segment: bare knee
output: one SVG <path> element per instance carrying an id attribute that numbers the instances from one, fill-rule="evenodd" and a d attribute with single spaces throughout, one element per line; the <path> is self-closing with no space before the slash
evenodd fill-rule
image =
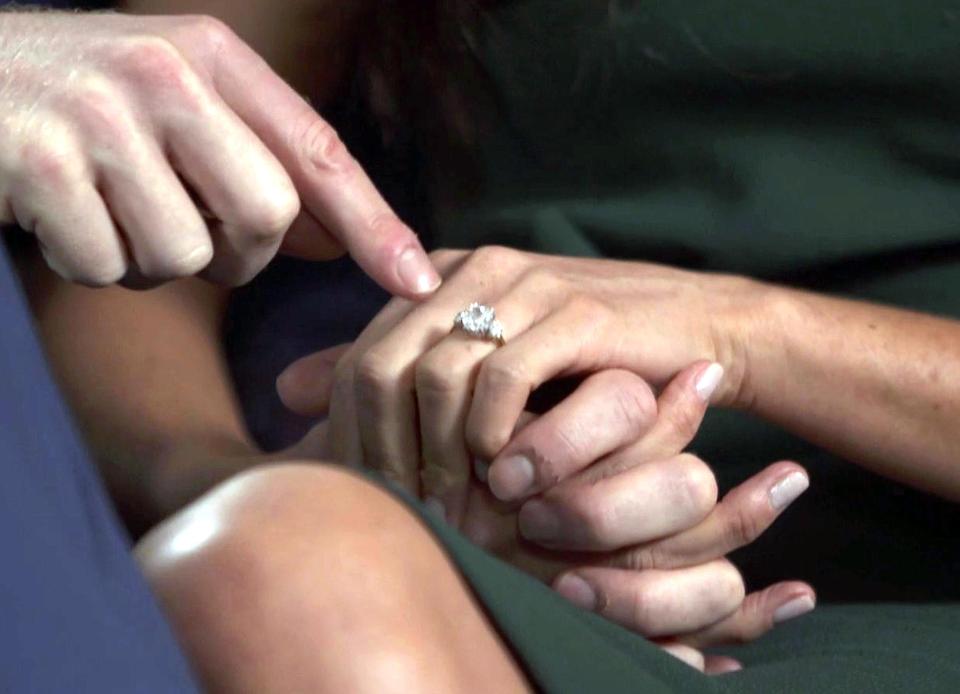
<path id="1" fill-rule="evenodd" d="M 305 677 L 303 657 L 308 653 L 328 687 L 359 691 L 353 681 L 329 682 L 341 663 L 321 663 L 333 639 L 348 638 L 355 648 L 349 650 L 362 656 L 370 689 L 401 691 L 403 682 L 414 689 L 429 664 L 402 632 L 410 628 L 403 603 L 407 592 L 412 596 L 437 572 L 437 563 L 445 561 L 417 520 L 396 500 L 373 485 L 345 471 L 317 465 L 284 465 L 245 473 L 225 483 L 148 535 L 137 548 L 137 557 L 207 686 L 243 692 L 251 682 L 270 682 L 276 688 L 296 689 L 309 682 L 302 680 L 278 687 L 277 677 Z"/>

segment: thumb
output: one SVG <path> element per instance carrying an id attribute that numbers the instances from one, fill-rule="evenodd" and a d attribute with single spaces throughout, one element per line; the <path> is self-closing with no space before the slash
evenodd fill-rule
<path id="1" fill-rule="evenodd" d="M 319 417 L 326 415 L 330 406 L 336 364 L 353 343 L 346 343 L 323 350 L 302 358 L 289 365 L 278 377 L 276 381 L 277 392 L 284 405 L 293 412 L 304 416 Z"/>
<path id="2" fill-rule="evenodd" d="M 724 371 L 720 364 L 703 361 L 698 361 L 678 373 L 662 391 L 657 401 L 658 419 L 648 433 L 631 452 L 631 459 L 638 460 L 660 459 L 673 456 L 686 448 L 694 438 L 703 420 L 712 395 L 722 379 Z"/>

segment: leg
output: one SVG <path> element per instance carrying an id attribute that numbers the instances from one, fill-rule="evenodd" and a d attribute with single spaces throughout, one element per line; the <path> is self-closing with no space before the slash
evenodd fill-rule
<path id="1" fill-rule="evenodd" d="M 61 692 L 189 692 L 195 690 L 188 667 L 144 581 L 130 557 L 129 545 L 47 370 L 0 239 L 0 488 L 0 691 Z"/>
<path id="2" fill-rule="evenodd" d="M 247 473 L 226 483 L 151 533 L 138 547 L 138 556 L 205 684 L 215 691 L 448 692 L 484 690 L 502 692 L 525 690 L 525 679 L 462 580 L 434 539 L 406 508 L 384 491 L 349 473 L 329 467 L 288 465 Z"/>

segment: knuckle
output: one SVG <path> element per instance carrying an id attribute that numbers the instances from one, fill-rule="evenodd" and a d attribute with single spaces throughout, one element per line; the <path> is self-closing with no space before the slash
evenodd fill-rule
<path id="1" fill-rule="evenodd" d="M 540 265 L 536 265 L 527 269 L 520 280 L 518 287 L 521 290 L 552 295 L 563 291 L 566 287 L 566 281 L 551 269 Z"/>
<path id="2" fill-rule="evenodd" d="M 162 90 L 166 92 L 173 90 L 186 91 L 190 83 L 190 78 L 193 73 L 187 61 L 172 42 L 161 36 L 149 34 L 143 34 L 120 39 L 112 46 L 109 61 L 113 69 L 128 77 L 131 83 L 144 90 Z"/>
<path id="3" fill-rule="evenodd" d="M 663 568 L 664 565 L 660 558 L 662 552 L 658 545 L 654 544 L 647 546 L 635 547 L 623 553 L 621 559 L 616 564 L 625 569 L 637 572 L 660 568 Z"/>
<path id="4" fill-rule="evenodd" d="M 73 184 L 81 177 L 80 156 L 77 149 L 63 141 L 58 141 L 53 137 L 42 143 L 32 143 L 24 146 L 21 155 L 21 174 L 29 185 L 38 186 L 45 189 L 62 190 Z"/>
<path id="5" fill-rule="evenodd" d="M 271 246 L 277 244 L 293 223 L 300 211 L 300 200 L 292 186 L 285 186 L 280 190 L 275 190 L 272 195 L 262 198 L 249 206 L 242 214 L 242 223 L 252 244 L 259 246 Z"/>
<path id="6" fill-rule="evenodd" d="M 746 590 L 744 581 L 739 571 L 729 561 L 721 560 L 719 564 L 720 570 L 712 584 L 716 592 L 719 610 L 729 614 L 735 611 L 743 602 L 746 596 Z"/>
<path id="7" fill-rule="evenodd" d="M 162 280 L 191 276 L 200 272 L 209 265 L 213 257 L 213 249 L 212 244 L 207 238 L 206 242 L 182 252 L 171 252 L 153 261 L 145 261 L 140 263 L 140 268 L 145 277 Z"/>
<path id="8" fill-rule="evenodd" d="M 97 75 L 87 75 L 75 80 L 69 89 L 62 93 L 59 100 L 61 110 L 89 136 L 94 138 L 99 144 L 107 144 L 114 147 L 130 138 L 126 135 L 131 129 L 131 117 L 121 92 L 105 77 Z"/>
<path id="9" fill-rule="evenodd" d="M 51 118 L 42 128 L 42 136 L 36 133 L 26 137 L 20 146 L 15 159 L 14 169 L 28 186 L 61 190 L 75 183 L 87 174 L 87 163 L 75 136 L 65 123 Z"/>
<path id="10" fill-rule="evenodd" d="M 585 545 L 591 548 L 600 549 L 611 548 L 609 545 L 617 526 L 615 512 L 608 504 L 599 503 L 589 494 L 578 494 L 569 499 L 567 505 L 568 512 L 575 518 L 579 519 L 580 529 Z"/>
<path id="11" fill-rule="evenodd" d="M 546 467 L 553 467 L 549 464 L 551 459 L 574 461 L 582 461 L 588 456 L 590 449 L 587 437 L 588 433 L 580 428 L 567 425 L 557 427 L 552 430 L 552 447 L 555 451 L 553 455 L 543 461 Z"/>
<path id="12" fill-rule="evenodd" d="M 686 401 L 680 407 L 676 407 L 672 409 L 669 416 L 670 425 L 678 435 L 686 439 L 692 438 L 696 433 L 699 427 L 701 420 L 701 416 L 692 402 Z"/>
<path id="13" fill-rule="evenodd" d="M 307 123 L 295 131 L 293 146 L 296 151 L 300 152 L 315 170 L 322 172 L 342 175 L 353 170 L 356 164 L 336 130 L 328 123 L 311 112 L 306 117 Z"/>
<path id="14" fill-rule="evenodd" d="M 657 415 L 657 408 L 656 399 L 651 389 L 647 383 L 630 372 L 617 370 L 608 374 L 607 378 L 611 379 L 612 395 L 611 401 L 615 417 L 626 423 L 634 436 L 638 436 L 648 429 L 655 420 Z"/>
<path id="15" fill-rule="evenodd" d="M 108 261 L 93 263 L 80 269 L 75 275 L 74 280 L 79 283 L 91 287 L 98 288 L 110 286 L 121 281 L 126 273 L 126 268 L 123 263 Z"/>
<path id="16" fill-rule="evenodd" d="M 716 503 L 718 494 L 718 488 L 715 476 L 708 466 L 702 460 L 691 454 L 686 453 L 679 455 L 677 461 L 680 466 L 680 483 L 677 487 L 680 497 L 680 502 L 686 504 L 689 509 L 701 517 L 706 515 Z"/>
<path id="17" fill-rule="evenodd" d="M 521 257 L 521 253 L 514 249 L 503 246 L 492 245 L 481 247 L 472 253 L 468 262 L 471 266 L 475 266 L 480 272 L 504 271 L 516 266 Z"/>
<path id="18" fill-rule="evenodd" d="M 521 386 L 530 388 L 530 381 L 526 369 L 522 362 L 515 360 L 509 361 L 497 358 L 496 352 L 482 364 L 479 377 L 487 388 L 495 392 L 500 391 L 514 390 Z"/>
<path id="19" fill-rule="evenodd" d="M 462 377 L 459 370 L 454 367 L 449 361 L 436 357 L 425 357 L 418 362 L 415 368 L 415 380 L 418 393 L 433 396 L 443 397 L 448 396 L 455 392 L 462 381 Z"/>
<path id="20" fill-rule="evenodd" d="M 509 434 L 486 427 L 480 427 L 468 417 L 465 437 L 469 450 L 481 458 L 490 459 L 495 458 L 509 441 Z"/>
<path id="21" fill-rule="evenodd" d="M 386 392 L 397 378 L 398 374 L 392 363 L 374 348 L 361 356 L 357 363 L 354 377 L 356 392 L 359 398 L 365 403 L 374 404 L 382 400 Z"/>
<path id="22" fill-rule="evenodd" d="M 750 508 L 737 507 L 729 515 L 724 530 L 724 539 L 727 547 L 732 549 L 742 547 L 751 543 L 761 534 L 763 527 L 762 521 L 752 513 Z"/>
<path id="23" fill-rule="evenodd" d="M 200 47 L 208 52 L 219 53 L 231 42 L 236 40 L 236 35 L 226 23 L 216 17 L 208 15 L 195 15 L 189 18 L 190 31 Z"/>

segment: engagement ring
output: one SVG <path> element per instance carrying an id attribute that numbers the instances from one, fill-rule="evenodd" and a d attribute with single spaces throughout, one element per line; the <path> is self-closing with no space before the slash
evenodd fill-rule
<path id="1" fill-rule="evenodd" d="M 491 341 L 502 347 L 505 343 L 502 324 L 497 320 L 494 308 L 473 301 L 468 308 L 459 312 L 454 320 L 454 330 L 458 329 L 474 337 Z"/>

